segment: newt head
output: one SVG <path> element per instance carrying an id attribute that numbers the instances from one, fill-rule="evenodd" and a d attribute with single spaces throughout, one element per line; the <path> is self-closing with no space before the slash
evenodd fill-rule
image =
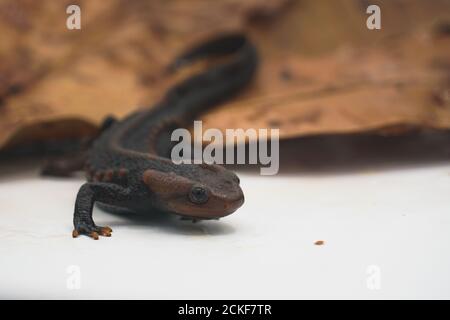
<path id="1" fill-rule="evenodd" d="M 181 164 L 173 167 L 167 171 L 163 171 L 152 169 L 145 170 L 143 174 L 143 180 L 151 193 L 153 203 L 160 209 L 172 212 L 185 217 L 201 219 L 213 219 L 226 216 L 237 210 L 244 202 L 244 196 L 241 188 L 239 178 L 233 173 L 218 165 L 201 165 Z"/>

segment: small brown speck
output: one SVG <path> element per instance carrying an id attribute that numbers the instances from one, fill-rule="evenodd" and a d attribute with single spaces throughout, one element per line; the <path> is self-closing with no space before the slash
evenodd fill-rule
<path id="1" fill-rule="evenodd" d="M 318 246 L 324 245 L 326 243 L 322 240 L 317 240 L 319 241 L 315 241 L 314 244 Z"/>

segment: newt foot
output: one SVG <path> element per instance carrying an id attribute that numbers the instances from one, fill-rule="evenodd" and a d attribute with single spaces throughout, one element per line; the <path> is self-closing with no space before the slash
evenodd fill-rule
<path id="1" fill-rule="evenodd" d="M 112 230 L 111 228 L 106 226 L 104 227 L 97 226 L 89 227 L 85 226 L 81 226 L 80 228 L 74 229 L 72 233 L 72 237 L 75 238 L 79 236 L 80 235 L 86 235 L 91 238 L 95 240 L 99 240 L 99 236 L 110 237 L 111 237 Z"/>

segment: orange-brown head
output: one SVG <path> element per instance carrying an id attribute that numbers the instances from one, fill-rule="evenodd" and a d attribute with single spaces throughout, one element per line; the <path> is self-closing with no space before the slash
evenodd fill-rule
<path id="1" fill-rule="evenodd" d="M 244 196 L 239 184 L 239 178 L 233 173 L 217 165 L 196 165 L 182 164 L 174 167 L 170 170 L 166 170 L 162 171 L 154 169 L 148 169 L 143 172 L 143 180 L 149 189 L 155 203 L 160 209 L 170 211 L 186 217 L 205 219 L 210 219 L 219 218 L 230 214 L 237 210 L 244 202 Z"/>

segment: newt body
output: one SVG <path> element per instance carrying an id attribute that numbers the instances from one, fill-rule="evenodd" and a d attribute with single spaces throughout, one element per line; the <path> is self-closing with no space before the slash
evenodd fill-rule
<path id="1" fill-rule="evenodd" d="M 209 108 L 239 92 L 251 79 L 257 67 L 257 53 L 255 47 L 243 36 L 235 33 L 211 40 L 181 55 L 169 68 L 173 71 L 196 60 L 213 56 L 230 55 L 229 61 L 214 66 L 190 78 L 170 89 L 162 100 L 153 108 L 133 113 L 124 119 L 110 124 L 94 142 L 87 159 L 86 170 L 88 181 L 81 186 L 76 199 L 74 215 L 74 237 L 84 234 L 98 240 L 99 235 L 110 236 L 112 229 L 95 225 L 92 216 L 94 203 L 100 204 L 103 208 L 115 210 L 119 208 L 146 213 L 156 209 L 170 212 L 193 219 L 209 219 L 218 218 L 231 214 L 243 204 L 244 196 L 239 184 L 239 178 L 233 173 L 218 165 L 194 164 L 174 164 L 169 157 L 173 144 L 170 140 L 171 132 L 178 127 L 189 127 L 195 117 Z"/>

